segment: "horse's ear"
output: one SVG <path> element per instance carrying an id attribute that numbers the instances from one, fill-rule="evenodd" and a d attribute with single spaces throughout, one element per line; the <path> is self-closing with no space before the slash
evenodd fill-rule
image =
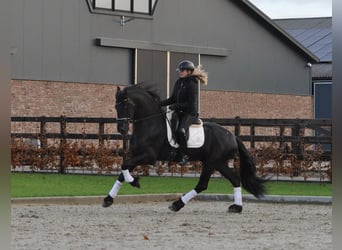
<path id="1" fill-rule="evenodd" d="M 117 90 L 115 94 L 116 98 L 118 98 L 119 94 L 120 96 L 121 90 L 119 86 L 118 87 L 117 85 Z"/>

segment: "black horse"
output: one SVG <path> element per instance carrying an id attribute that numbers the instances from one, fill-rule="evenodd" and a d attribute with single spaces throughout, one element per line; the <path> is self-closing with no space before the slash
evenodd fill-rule
<path id="1" fill-rule="evenodd" d="M 157 161 L 162 161 L 173 160 L 175 153 L 175 149 L 170 146 L 167 137 L 166 114 L 159 106 L 159 97 L 152 89 L 141 84 L 127 87 L 122 90 L 118 87 L 116 95 L 116 103 L 115 107 L 117 111 L 118 120 L 117 122 L 118 130 L 122 135 L 128 132 L 128 120 L 133 124 L 133 132 L 130 140 L 128 160 L 123 160 L 122 171 L 109 194 L 103 201 L 103 207 L 108 207 L 113 204 L 113 200 L 124 181 L 128 182 L 133 186 L 140 187 L 139 178 L 130 176 L 130 172 L 138 165 L 148 164 L 152 165 Z M 169 208 L 173 211 L 178 211 L 191 199 L 201 192 L 207 189 L 209 180 L 214 170 L 218 171 L 231 182 L 234 188 L 234 204 L 229 207 L 229 212 L 242 212 L 242 207 L 241 190 L 240 185 L 257 198 L 261 197 L 265 192 L 264 180 L 256 176 L 256 169 L 254 161 L 252 157 L 240 139 L 227 130 L 217 124 L 207 122 L 203 123 L 205 137 L 204 145 L 199 148 L 188 148 L 188 154 L 190 161 L 202 161 L 202 169 L 198 183 L 195 188 L 172 203 Z M 227 161 L 236 157 L 238 154 L 240 161 L 239 173 L 227 166 Z"/>

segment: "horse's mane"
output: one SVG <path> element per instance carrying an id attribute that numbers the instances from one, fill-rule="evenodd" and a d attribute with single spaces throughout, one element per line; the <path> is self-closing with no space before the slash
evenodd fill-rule
<path id="1" fill-rule="evenodd" d="M 127 87 L 131 89 L 142 90 L 144 91 L 152 97 L 152 99 L 158 103 L 160 100 L 160 90 L 157 86 L 157 84 L 150 83 L 146 82 L 142 82 L 135 85 L 129 87 Z"/>

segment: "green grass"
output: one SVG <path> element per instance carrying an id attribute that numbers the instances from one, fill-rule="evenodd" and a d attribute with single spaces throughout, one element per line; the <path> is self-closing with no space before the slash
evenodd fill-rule
<path id="1" fill-rule="evenodd" d="M 58 196 L 79 196 L 106 195 L 111 188 L 117 177 L 113 176 L 68 175 L 50 174 L 37 174 L 11 173 L 11 197 L 35 197 Z M 134 188 L 127 184 L 122 185 L 119 194 L 147 194 L 170 193 L 184 193 L 194 188 L 199 178 L 171 177 L 144 177 L 141 177 L 141 189 Z M 309 183 L 284 182 L 267 182 L 268 194 L 275 195 L 298 195 L 321 196 L 332 196 L 332 190 L 331 184 Z M 233 190 L 232 186 L 227 180 L 220 178 L 212 178 L 209 183 L 209 188 L 203 193 L 231 194 Z"/>

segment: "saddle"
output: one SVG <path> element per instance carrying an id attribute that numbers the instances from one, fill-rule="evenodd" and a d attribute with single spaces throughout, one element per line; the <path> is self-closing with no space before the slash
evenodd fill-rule
<path id="1" fill-rule="evenodd" d="M 203 124 L 202 120 L 197 118 L 195 121 L 194 120 L 187 131 L 186 130 L 188 140 L 187 141 L 187 147 L 190 148 L 198 148 L 204 145 L 204 131 Z M 176 134 L 175 132 L 178 126 L 178 124 L 179 120 L 177 115 L 173 111 L 172 117 L 170 120 L 166 119 L 167 129 L 168 140 L 171 146 L 175 148 L 178 148 L 179 146 L 176 140 Z"/>

